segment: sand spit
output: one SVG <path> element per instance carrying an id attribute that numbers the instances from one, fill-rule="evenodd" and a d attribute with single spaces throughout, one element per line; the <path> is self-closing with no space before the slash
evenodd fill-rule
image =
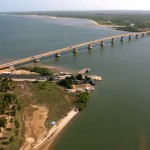
<path id="1" fill-rule="evenodd" d="M 31 105 L 31 106 L 25 108 L 24 114 L 25 130 L 25 142 L 21 148 L 19 149 L 22 150 L 48 150 L 51 146 L 53 142 L 59 134 L 70 121 L 78 112 L 79 111 L 72 110 L 63 118 L 58 122 L 48 131 L 47 130 L 45 126 L 45 121 L 46 121 L 49 110 L 44 106 Z"/>
<path id="2" fill-rule="evenodd" d="M 16 15 L 12 14 L 8 14 L 11 16 L 22 17 L 28 17 L 33 18 L 37 19 L 35 18 L 39 19 L 37 18 L 42 19 L 51 19 L 57 22 L 57 21 L 66 20 L 72 19 L 83 20 L 84 21 L 85 19 L 86 23 L 82 26 L 87 27 L 85 26 L 90 27 L 97 27 L 105 29 L 116 29 L 114 28 L 119 26 L 113 25 L 103 25 L 99 24 L 95 21 L 90 19 L 78 18 L 74 18 L 60 17 L 53 16 L 43 15 L 18 15 L 14 14 Z"/>
<path id="3" fill-rule="evenodd" d="M 33 144 L 33 149 L 38 150 L 48 150 L 51 146 L 53 142 L 59 134 L 70 121 L 78 112 L 79 111 L 75 111 L 74 109 L 72 110 L 68 113 L 67 115 L 56 124 L 45 134 L 38 139 L 36 143 Z"/>

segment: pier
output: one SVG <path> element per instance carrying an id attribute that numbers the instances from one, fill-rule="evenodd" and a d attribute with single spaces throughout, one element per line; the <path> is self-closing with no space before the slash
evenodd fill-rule
<path id="1" fill-rule="evenodd" d="M 104 46 L 105 44 L 105 42 L 109 42 L 113 44 L 115 44 L 116 41 L 120 41 L 122 42 L 126 39 L 130 40 L 134 38 L 145 37 L 146 35 L 150 35 L 150 31 L 145 31 L 147 32 L 143 32 L 133 33 L 125 34 L 113 36 L 108 37 L 99 39 L 75 45 L 60 49 L 51 51 L 49 52 L 44 53 L 30 57 L 22 59 L 7 63 L 0 65 L 0 70 L 7 68 L 10 68 L 12 66 L 14 67 L 18 65 L 24 64 L 30 62 L 39 62 L 42 58 L 51 56 L 60 57 L 62 53 L 66 52 L 70 52 L 77 53 L 79 49 L 79 48 L 83 47 L 87 47 L 88 49 L 92 49 L 94 44 L 100 44 L 100 46 Z"/>
<path id="2" fill-rule="evenodd" d="M 88 70 L 88 68 L 85 68 L 81 70 L 77 73 L 80 74 L 85 74 Z"/>

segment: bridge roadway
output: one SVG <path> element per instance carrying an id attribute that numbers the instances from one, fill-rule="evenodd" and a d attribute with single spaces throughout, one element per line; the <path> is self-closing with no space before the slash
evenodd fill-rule
<path id="1" fill-rule="evenodd" d="M 150 31 L 145 31 L 147 32 L 142 32 L 132 33 L 124 34 L 120 35 L 112 36 L 91 41 L 79 44 L 64 48 L 48 52 L 37 55 L 14 61 L 0 65 L 0 70 L 5 69 L 3 68 L 8 68 L 12 66 L 20 65 L 28 62 L 32 62 L 32 61 L 36 62 L 40 61 L 40 58 L 47 57 L 55 55 L 57 57 L 59 57 L 61 53 L 66 52 L 72 51 L 73 49 L 73 52 L 77 52 L 80 47 L 88 46 L 89 50 L 90 49 L 92 48 L 92 44 L 100 43 L 101 46 L 103 46 L 105 41 L 109 41 L 109 39 L 111 43 L 115 43 L 115 39 L 121 38 L 120 39 L 120 41 L 123 41 L 125 36 L 126 37 L 129 39 L 132 39 L 130 38 L 134 37 L 138 38 L 139 36 L 143 36 L 142 37 L 147 34 L 148 35 L 150 35 Z"/>

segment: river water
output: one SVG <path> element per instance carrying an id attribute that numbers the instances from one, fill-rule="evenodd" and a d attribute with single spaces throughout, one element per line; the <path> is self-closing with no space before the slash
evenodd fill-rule
<path id="1" fill-rule="evenodd" d="M 41 64 L 54 65 L 76 71 L 86 67 L 91 67 L 91 74 L 100 75 L 103 77 L 103 81 L 96 83 L 96 90 L 91 95 L 89 103 L 87 108 L 73 119 L 69 125 L 64 129 L 62 133 L 57 139 L 53 145 L 53 150 L 132 150 L 150 150 L 150 97 L 149 93 L 150 87 L 150 48 L 150 36 L 145 36 L 144 38 L 134 39 L 130 41 L 126 40 L 122 43 L 117 41 L 113 46 L 111 44 L 107 44 L 103 47 L 95 46 L 92 50 L 82 49 L 77 55 L 67 54 L 58 59 L 53 58 L 44 60 Z M 123 32 L 110 29 L 99 28 L 90 24 L 86 19 L 81 24 L 80 20 L 70 20 L 70 24 L 68 20 L 55 21 L 47 18 L 9 16 L 2 15 L 0 17 L 0 63 L 2 63 L 49 51 L 79 43 L 100 38 L 123 33 Z M 80 23 L 74 23 L 78 21 Z"/>

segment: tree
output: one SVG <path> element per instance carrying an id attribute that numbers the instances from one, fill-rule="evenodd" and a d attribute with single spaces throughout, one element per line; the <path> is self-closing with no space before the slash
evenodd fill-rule
<path id="1" fill-rule="evenodd" d="M 14 142 L 14 137 L 11 136 L 9 140 L 10 143 Z"/>
<path id="2" fill-rule="evenodd" d="M 7 93 L 5 94 L 4 94 L 3 98 L 3 102 L 8 105 L 9 104 L 17 103 L 17 95 L 12 93 Z"/>
<path id="3" fill-rule="evenodd" d="M 4 118 L 0 118 L 0 127 L 6 128 L 4 127 L 6 127 L 7 120 L 3 117 Z"/>
<path id="4" fill-rule="evenodd" d="M 47 76 L 45 75 L 50 75 L 51 76 L 53 74 L 49 69 L 41 67 L 33 67 L 33 69 L 32 67 L 30 71 L 33 72 L 39 73 L 39 74 L 43 75 Z"/>
<path id="5" fill-rule="evenodd" d="M 22 110 L 21 109 L 21 105 L 22 104 L 18 103 L 17 108 L 18 111 Z"/>
<path id="6" fill-rule="evenodd" d="M 13 118 L 12 119 L 11 117 L 10 122 L 13 123 Z"/>
<path id="7" fill-rule="evenodd" d="M 76 76 L 77 80 L 82 80 L 83 79 L 83 75 L 81 74 L 79 74 Z"/>
<path id="8" fill-rule="evenodd" d="M 79 111 L 83 111 L 81 110 L 85 109 L 86 106 L 89 98 L 89 94 L 86 92 L 82 92 L 84 93 L 80 93 L 78 96 L 76 103 L 76 108 L 74 108 L 78 110 Z"/>
<path id="9" fill-rule="evenodd" d="M 89 83 L 89 82 L 91 79 L 91 77 L 85 76 L 84 83 Z"/>
<path id="10" fill-rule="evenodd" d="M 10 115 L 15 116 L 16 114 L 16 109 L 13 109 L 10 113 Z"/>
<path id="11" fill-rule="evenodd" d="M 8 92 L 6 91 L 11 90 L 15 87 L 13 82 L 12 79 L 8 78 L 5 78 L 1 80 L 0 91 L 3 92 Z"/>
<path id="12" fill-rule="evenodd" d="M 19 132 L 19 130 L 15 130 L 15 135 L 18 136 Z"/>
<path id="13" fill-rule="evenodd" d="M 59 81 L 58 80 L 58 85 L 62 86 L 66 88 L 71 89 L 73 85 L 73 80 L 69 78 L 66 77 L 66 78 Z"/>
<path id="14" fill-rule="evenodd" d="M 0 114 L 4 114 L 5 113 L 5 109 L 2 105 L 2 107 L 0 107 Z"/>
<path id="15" fill-rule="evenodd" d="M 16 119 L 14 123 L 15 124 L 15 128 L 19 128 L 20 126 L 18 121 Z"/>

